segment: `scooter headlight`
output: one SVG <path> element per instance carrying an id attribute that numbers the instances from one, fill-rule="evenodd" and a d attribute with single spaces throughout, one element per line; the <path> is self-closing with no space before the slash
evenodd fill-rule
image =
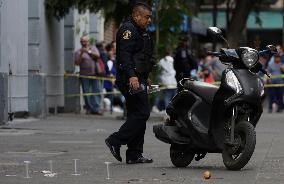
<path id="1" fill-rule="evenodd" d="M 249 69 L 253 68 L 257 63 L 259 58 L 259 55 L 257 50 L 250 48 L 248 48 L 244 50 L 241 55 L 241 58 L 246 67 Z"/>
<path id="2" fill-rule="evenodd" d="M 228 71 L 226 74 L 226 82 L 228 86 L 229 86 L 238 93 L 241 91 L 242 91 L 242 87 L 236 76 L 233 72 L 234 71 Z"/>

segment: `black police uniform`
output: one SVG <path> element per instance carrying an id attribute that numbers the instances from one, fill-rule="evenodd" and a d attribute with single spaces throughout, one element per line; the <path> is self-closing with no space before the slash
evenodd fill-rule
<path id="1" fill-rule="evenodd" d="M 119 131 L 112 134 L 108 139 L 111 145 L 119 146 L 127 144 L 128 148 L 126 152 L 126 160 L 133 160 L 142 156 L 144 140 L 144 136 L 146 128 L 146 122 L 150 115 L 150 111 L 148 102 L 147 87 L 147 79 L 154 63 L 153 56 L 153 42 L 149 34 L 146 30 L 139 27 L 137 25 L 131 17 L 129 17 L 118 30 L 116 38 L 117 42 L 117 71 L 116 84 L 126 99 L 127 118 L 125 123 L 120 127 Z M 139 83 L 145 86 L 145 88 L 135 92 L 136 91 L 129 92 L 129 77 L 138 77 Z"/>

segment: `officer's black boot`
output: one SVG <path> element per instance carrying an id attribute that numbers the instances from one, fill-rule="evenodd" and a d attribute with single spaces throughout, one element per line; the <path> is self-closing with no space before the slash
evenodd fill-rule
<path id="1" fill-rule="evenodd" d="M 127 159 L 126 162 L 127 164 L 131 164 L 146 163 L 153 163 L 153 160 L 149 158 L 147 158 L 141 155 L 142 156 L 137 157 L 139 158 L 133 159 Z"/>
<path id="2" fill-rule="evenodd" d="M 120 153 L 120 146 L 112 145 L 110 139 L 111 138 L 107 138 L 105 141 L 106 144 L 109 148 L 112 154 L 117 160 L 121 162 L 122 160 Z"/>

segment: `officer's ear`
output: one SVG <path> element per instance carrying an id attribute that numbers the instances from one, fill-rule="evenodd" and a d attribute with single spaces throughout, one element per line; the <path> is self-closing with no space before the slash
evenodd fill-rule
<path id="1" fill-rule="evenodd" d="M 135 21 L 135 22 L 139 20 L 141 16 L 138 12 L 133 12 L 132 16 Z"/>
<path id="2" fill-rule="evenodd" d="M 132 16 L 135 21 L 139 21 L 140 20 L 143 13 L 144 10 L 145 12 L 145 10 L 142 6 L 138 6 L 134 8 L 132 12 Z"/>

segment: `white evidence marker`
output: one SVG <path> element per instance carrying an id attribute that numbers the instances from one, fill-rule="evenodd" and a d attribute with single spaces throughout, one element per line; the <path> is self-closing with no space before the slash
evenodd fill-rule
<path id="1" fill-rule="evenodd" d="M 112 162 L 104 162 L 107 166 L 107 178 L 105 179 L 110 180 L 111 178 L 110 177 L 110 173 L 109 166 L 111 163 Z"/>
<path id="2" fill-rule="evenodd" d="M 70 174 L 74 176 L 78 176 L 81 174 L 77 173 L 77 161 L 80 159 L 73 159 L 74 161 L 74 174 Z"/>
<path id="3" fill-rule="evenodd" d="M 32 162 L 30 161 L 24 161 L 26 170 L 26 177 L 23 178 L 28 178 L 26 179 L 31 178 L 29 175 L 29 164 Z"/>
<path id="4" fill-rule="evenodd" d="M 52 160 L 49 160 L 50 166 L 50 171 L 52 175 L 53 171 L 53 164 L 52 166 L 53 162 Z"/>

